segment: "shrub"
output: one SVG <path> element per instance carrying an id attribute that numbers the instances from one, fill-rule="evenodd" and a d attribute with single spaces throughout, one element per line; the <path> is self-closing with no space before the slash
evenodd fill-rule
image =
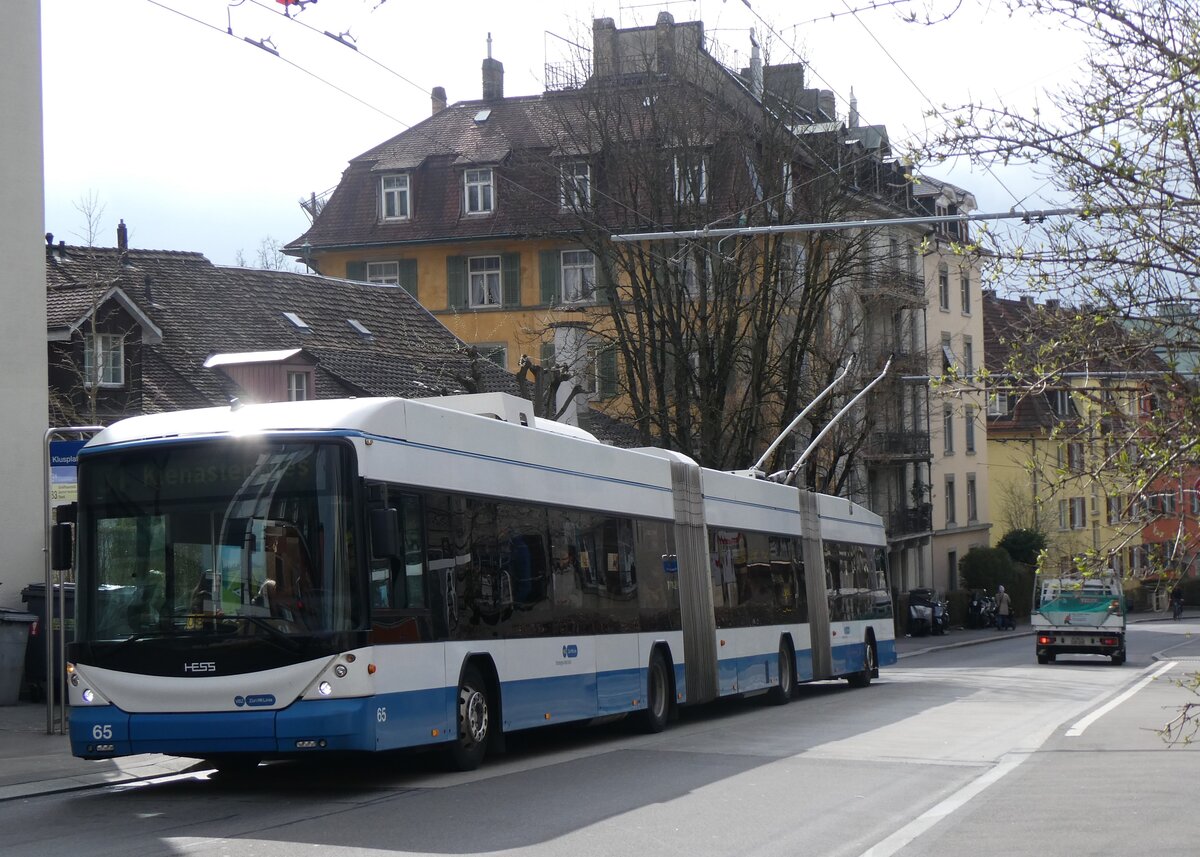
<path id="1" fill-rule="evenodd" d="M 1047 536 L 1039 530 L 1023 528 L 1008 530 L 996 545 L 1007 552 L 1014 562 L 1023 563 L 1030 566 L 1036 566 L 1039 554 L 1047 547 Z"/>

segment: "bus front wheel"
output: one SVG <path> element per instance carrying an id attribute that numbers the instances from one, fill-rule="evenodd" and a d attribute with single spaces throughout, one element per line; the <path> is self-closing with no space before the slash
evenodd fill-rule
<path id="1" fill-rule="evenodd" d="M 791 699 L 795 690 L 795 657 L 791 646 L 786 639 L 781 642 L 778 657 L 779 683 L 768 691 L 768 700 L 771 704 L 780 705 L 787 704 Z"/>
<path id="2" fill-rule="evenodd" d="M 449 748 L 449 763 L 455 770 L 464 771 L 474 770 L 482 763 L 492 728 L 490 707 L 487 690 L 487 685 L 476 666 L 468 666 L 463 673 L 457 696 L 457 735 Z"/>
<path id="3" fill-rule="evenodd" d="M 869 639 L 864 642 L 863 668 L 860 672 L 849 675 L 848 680 L 851 687 L 862 688 L 869 686 L 877 666 L 877 662 L 874 639 Z"/>

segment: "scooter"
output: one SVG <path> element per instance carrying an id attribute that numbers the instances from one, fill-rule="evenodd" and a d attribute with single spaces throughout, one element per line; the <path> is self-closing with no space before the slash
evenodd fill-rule
<path id="1" fill-rule="evenodd" d="M 981 590 L 976 590 L 973 594 L 969 604 L 966 620 L 967 627 L 976 629 L 993 627 L 995 623 L 995 604 L 993 598 Z"/>

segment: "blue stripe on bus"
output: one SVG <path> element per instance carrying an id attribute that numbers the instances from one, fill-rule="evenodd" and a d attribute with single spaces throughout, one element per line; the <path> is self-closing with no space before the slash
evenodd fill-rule
<path id="1" fill-rule="evenodd" d="M 114 706 L 73 706 L 70 719 L 70 738 L 74 755 L 92 757 L 155 753 L 187 756 L 237 752 L 265 754 L 297 752 L 297 742 L 320 742 L 323 750 L 378 750 L 420 746 L 454 739 L 457 687 L 445 687 L 349 699 L 304 700 L 278 711 L 130 714 Z M 590 674 L 510 681 L 501 686 L 505 730 L 515 730 L 645 709 L 646 668 L 635 668 Z M 772 651 L 718 661 L 721 695 L 756 691 L 779 684 L 777 653 Z M 832 647 L 833 674 L 850 675 L 863 668 L 862 643 Z M 801 682 L 813 679 L 812 652 L 796 651 L 797 676 Z M 880 665 L 896 663 L 895 640 L 881 640 L 877 647 Z M 685 666 L 675 665 L 675 683 L 681 701 L 686 701 Z"/>

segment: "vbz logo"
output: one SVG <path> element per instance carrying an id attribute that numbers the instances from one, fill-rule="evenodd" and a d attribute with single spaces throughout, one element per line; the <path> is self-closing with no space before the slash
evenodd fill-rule
<path id="1" fill-rule="evenodd" d="M 215 662 L 188 662 L 183 664 L 183 669 L 185 673 L 215 673 L 217 669 Z"/>
<path id="2" fill-rule="evenodd" d="M 578 655 L 578 646 L 575 644 L 567 644 L 563 646 L 562 655 L 565 658 L 576 658 Z"/>

